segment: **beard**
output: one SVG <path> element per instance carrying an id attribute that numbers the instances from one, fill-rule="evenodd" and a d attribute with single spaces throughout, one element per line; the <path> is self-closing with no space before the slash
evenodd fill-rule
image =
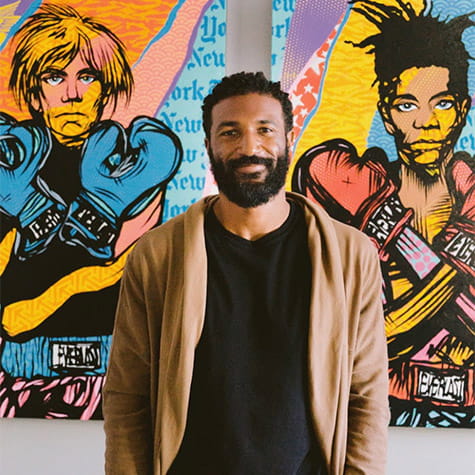
<path id="1" fill-rule="evenodd" d="M 277 160 L 255 156 L 245 156 L 225 161 L 213 155 L 212 151 L 209 152 L 210 163 L 212 172 L 215 178 L 218 188 L 230 201 L 243 208 L 252 208 L 265 204 L 279 192 L 284 186 L 289 164 L 289 153 L 287 145 L 284 154 L 278 157 Z M 262 172 L 243 174 L 241 176 L 237 170 L 241 167 L 250 164 L 260 164 L 265 166 L 267 172 L 263 181 L 256 181 Z"/>

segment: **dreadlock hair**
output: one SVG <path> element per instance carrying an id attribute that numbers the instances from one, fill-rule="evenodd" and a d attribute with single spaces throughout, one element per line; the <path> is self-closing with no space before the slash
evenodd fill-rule
<path id="1" fill-rule="evenodd" d="M 209 140 L 211 128 L 211 116 L 212 108 L 219 102 L 227 98 L 244 95 L 251 93 L 256 93 L 262 95 L 270 96 L 278 100 L 281 104 L 283 113 L 286 133 L 292 130 L 293 126 L 292 104 L 287 93 L 281 90 L 280 82 L 273 82 L 267 79 L 262 72 L 241 72 L 228 76 L 224 77 L 213 89 L 211 93 L 205 98 L 202 106 L 203 118 L 203 126 L 206 136 Z"/>
<path id="2" fill-rule="evenodd" d="M 367 50 L 367 54 L 374 54 L 374 67 L 376 75 L 376 80 L 379 84 L 379 94 L 381 98 L 388 97 L 394 89 L 395 83 L 402 72 L 413 67 L 439 66 L 449 70 L 449 89 L 463 98 L 468 96 L 467 76 L 468 72 L 468 60 L 472 59 L 466 50 L 461 38 L 463 33 L 467 28 L 475 25 L 473 21 L 469 18 L 475 11 L 452 19 L 448 21 L 442 21 L 427 14 L 417 14 L 411 4 L 402 0 L 396 0 L 398 6 L 386 5 L 380 2 L 371 0 L 350 0 L 353 10 L 363 16 L 377 27 L 379 32 L 358 43 L 348 42 L 355 46 Z"/>

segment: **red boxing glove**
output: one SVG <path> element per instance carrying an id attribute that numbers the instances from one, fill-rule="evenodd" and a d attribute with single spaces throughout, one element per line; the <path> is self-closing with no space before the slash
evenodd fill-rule
<path id="1" fill-rule="evenodd" d="M 449 187 L 454 190 L 455 203 L 453 207 L 452 214 L 447 224 L 434 241 L 435 247 L 460 270 L 473 279 L 475 274 L 475 158 L 464 152 L 457 152 L 449 165 L 447 176 Z"/>
<path id="2" fill-rule="evenodd" d="M 368 149 L 361 158 L 352 144 L 342 139 L 334 139 L 311 148 L 301 156 L 296 165 L 292 180 L 292 190 L 300 193 L 323 206 L 334 218 L 352 225 L 362 230 L 372 239 L 383 254 L 385 248 L 400 232 L 412 215 L 412 210 L 405 209 L 397 195 L 396 187 L 389 177 L 385 168 L 387 158 L 383 150 L 375 147 Z"/>

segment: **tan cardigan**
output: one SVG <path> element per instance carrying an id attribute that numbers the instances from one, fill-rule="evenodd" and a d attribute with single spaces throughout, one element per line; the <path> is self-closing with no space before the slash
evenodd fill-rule
<path id="1" fill-rule="evenodd" d="M 204 323 L 207 281 L 207 263 L 204 234 L 204 218 L 206 210 L 216 198 L 208 197 L 191 206 L 186 212 L 141 237 L 128 259 L 122 282 L 103 403 L 106 438 L 106 474 L 129 475 L 166 474 L 178 451 L 184 434 L 193 368 L 194 354 Z M 289 193 L 287 197 L 302 204 L 305 210 L 313 272 L 309 341 L 309 393 L 315 431 L 330 474 L 384 474 L 388 416 L 387 353 L 384 332 L 379 264 L 375 249 L 364 234 L 332 219 L 320 208 L 301 196 Z"/>

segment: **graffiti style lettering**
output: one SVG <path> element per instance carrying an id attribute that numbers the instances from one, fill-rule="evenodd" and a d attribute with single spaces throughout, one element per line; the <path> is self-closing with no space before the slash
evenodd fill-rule
<path id="1" fill-rule="evenodd" d="M 417 389 L 417 396 L 430 399 L 435 401 L 453 403 L 463 403 L 464 399 L 466 379 L 465 374 L 450 374 L 438 373 L 434 371 L 419 369 L 419 377 Z"/>
<path id="2" fill-rule="evenodd" d="M 287 36 L 290 29 L 291 19 L 292 18 L 286 18 L 284 23 L 277 24 L 272 27 L 272 35 L 277 38 L 283 38 Z"/>
<path id="3" fill-rule="evenodd" d="M 160 119 L 170 128 L 175 132 L 179 134 L 182 133 L 197 133 L 201 132 L 201 127 L 202 121 L 197 119 L 191 119 L 185 116 L 182 118 L 177 118 L 178 114 L 175 112 L 168 113 L 164 111 L 160 115 Z"/>
<path id="4" fill-rule="evenodd" d="M 475 270 L 475 241 L 469 236 L 461 231 L 452 239 L 451 239 L 444 249 L 448 254 L 452 256 L 459 261 L 469 266 L 470 268 Z"/>
<path id="5" fill-rule="evenodd" d="M 56 371 L 80 369 L 85 369 L 92 370 L 101 367 L 100 342 L 77 342 L 63 343 L 55 342 L 51 344 L 51 368 Z"/>
<path id="6" fill-rule="evenodd" d="M 177 189 L 185 191 L 186 190 L 203 190 L 205 183 L 205 177 L 197 176 L 191 174 L 187 174 L 189 175 L 179 178 L 177 177 L 172 180 L 169 185 L 171 189 Z"/>
<path id="7" fill-rule="evenodd" d="M 225 67 L 225 55 L 223 52 L 219 53 L 214 51 L 207 53 L 205 53 L 205 47 L 200 47 L 193 49 L 192 56 L 187 66 L 188 69 L 192 69 L 198 67 Z"/>
<path id="8" fill-rule="evenodd" d="M 226 26 L 225 22 L 218 22 L 218 18 L 215 16 L 205 16 L 202 23 L 201 28 L 202 32 L 201 39 L 204 43 L 210 43 L 215 44 L 218 37 L 224 37 L 226 33 Z"/>
<path id="9" fill-rule="evenodd" d="M 62 216 L 52 208 L 49 208 L 46 212 L 41 215 L 34 221 L 27 226 L 27 229 L 31 234 L 30 238 L 35 239 L 39 239 L 43 237 L 60 224 Z"/>
<path id="10" fill-rule="evenodd" d="M 394 229 L 406 211 L 402 206 L 400 202 L 395 196 L 391 196 L 375 213 L 368 224 L 365 230 L 368 234 L 376 239 L 380 243 L 384 243 L 389 236 L 390 232 Z"/>
<path id="11" fill-rule="evenodd" d="M 172 99 L 177 100 L 182 99 L 186 101 L 192 100 L 197 101 L 195 100 L 203 101 L 205 96 L 205 90 L 204 86 L 198 86 L 198 80 L 194 79 L 190 86 L 182 87 L 177 86 L 171 95 Z"/>
<path id="12" fill-rule="evenodd" d="M 294 12 L 295 8 L 295 0 L 273 0 L 272 5 L 273 10 L 275 11 Z"/>

